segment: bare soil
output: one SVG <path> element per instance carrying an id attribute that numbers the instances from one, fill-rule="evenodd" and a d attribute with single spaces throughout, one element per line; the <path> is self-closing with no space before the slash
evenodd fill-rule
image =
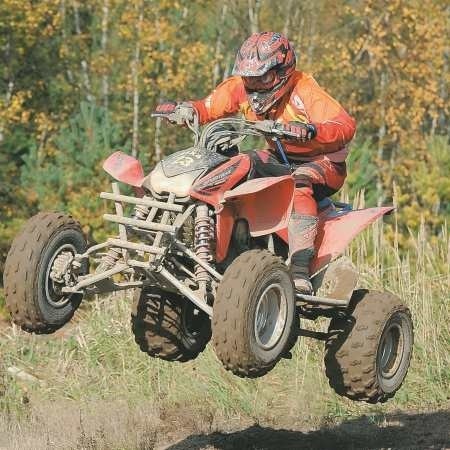
<path id="1" fill-rule="evenodd" d="M 334 419 L 309 418 L 310 423 L 304 422 L 301 417 L 281 417 L 277 424 L 258 424 L 248 418 L 237 417 L 226 420 L 193 408 L 164 410 L 151 403 L 132 405 L 124 401 L 106 402 L 99 400 L 86 403 L 60 400 L 56 402 L 44 402 L 30 409 L 26 417 L 16 419 L 0 414 L 0 450 L 184 450 L 286 450 L 291 449 L 344 450 L 437 450 L 450 449 L 450 407 L 438 411 L 404 412 L 366 416 L 331 423 Z"/>
<path id="2" fill-rule="evenodd" d="M 290 429 L 280 429 L 255 424 L 244 428 L 226 432 L 218 431 L 207 434 L 191 434 L 171 444 L 157 447 L 166 450 L 230 450 L 241 449 L 262 450 L 307 449 L 328 450 L 350 450 L 355 449 L 380 450 L 384 449 L 399 450 L 450 449 L 450 409 L 440 411 L 416 413 L 400 413 L 383 416 L 370 417 L 364 416 L 334 425 L 326 425 L 313 429 L 304 429 L 300 428 Z"/>

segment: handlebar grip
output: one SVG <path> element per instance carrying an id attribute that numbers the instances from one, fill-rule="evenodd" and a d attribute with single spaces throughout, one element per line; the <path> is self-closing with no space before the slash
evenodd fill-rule
<path id="1" fill-rule="evenodd" d="M 282 136 L 289 138 L 294 138 L 294 139 L 298 137 L 299 136 L 295 133 L 287 132 L 288 131 L 283 131 L 281 132 Z"/>
<path id="2" fill-rule="evenodd" d="M 177 122 L 178 117 L 179 116 L 174 113 L 161 113 L 153 112 L 155 113 L 151 113 L 151 117 L 154 118 L 160 118 L 167 119 L 169 122 L 173 123 Z"/>

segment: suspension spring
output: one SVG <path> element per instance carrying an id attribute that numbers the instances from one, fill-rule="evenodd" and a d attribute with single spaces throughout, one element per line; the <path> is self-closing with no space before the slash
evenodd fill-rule
<path id="1" fill-rule="evenodd" d="M 145 220 L 147 217 L 149 213 L 149 207 L 142 205 L 136 205 L 134 209 L 134 211 L 132 217 L 133 218 L 140 220 Z"/>
<path id="2" fill-rule="evenodd" d="M 195 252 L 198 258 L 207 263 L 208 263 L 212 260 L 211 247 L 211 238 L 214 231 L 212 221 L 209 215 L 208 207 L 205 205 L 201 205 L 196 208 L 195 231 L 195 240 L 194 242 Z M 201 266 L 196 264 L 195 271 L 195 277 L 200 286 L 205 286 L 210 280 L 210 274 Z"/>
<path id="3" fill-rule="evenodd" d="M 113 247 L 111 247 L 108 251 L 108 252 L 103 255 L 101 259 L 101 261 L 96 270 L 96 273 L 100 273 L 110 269 L 115 265 L 122 255 L 121 249 Z"/>

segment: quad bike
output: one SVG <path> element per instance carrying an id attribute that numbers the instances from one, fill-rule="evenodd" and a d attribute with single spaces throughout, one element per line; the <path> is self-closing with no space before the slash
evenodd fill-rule
<path id="1" fill-rule="evenodd" d="M 325 340 L 325 368 L 331 387 L 339 394 L 354 400 L 373 403 L 386 401 L 400 388 L 408 370 L 413 342 L 413 328 L 409 309 L 393 293 L 356 289 L 357 273 L 352 263 L 341 255 L 349 242 L 361 231 L 394 208 L 382 207 L 352 211 L 349 205 L 324 199 L 319 203 L 320 215 L 315 257 L 310 266 L 315 295 L 296 293 L 288 266 L 287 226 L 293 205 L 294 181 L 291 175 L 254 179 L 250 156 L 238 152 L 238 144 L 248 136 L 255 135 L 274 140 L 279 151 L 283 152 L 281 140 L 287 134 L 270 121 L 251 122 L 241 119 L 222 119 L 205 126 L 200 133 L 197 121 L 176 117 L 194 132 L 195 145 L 164 158 L 146 177 L 138 160 L 120 152 L 113 153 L 102 166 L 113 178 L 134 188 L 135 195 L 124 195 L 115 181 L 110 192 L 101 192 L 100 197 L 115 203 L 115 214 L 104 214 L 104 220 L 118 224 L 118 235 L 89 248 L 78 222 L 65 214 L 50 212 L 38 214 L 30 219 L 13 242 L 7 258 L 4 279 L 6 301 L 14 322 L 28 332 L 52 333 L 70 320 L 84 295 L 135 288 L 131 325 L 137 344 L 148 355 L 170 361 L 187 361 L 196 358 L 212 337 L 215 353 L 226 369 L 241 377 L 259 377 L 270 371 L 282 357 L 289 358 L 291 349 L 300 335 Z M 328 333 L 316 333 L 300 329 L 300 318 L 316 320 L 320 316 L 331 318 Z"/>

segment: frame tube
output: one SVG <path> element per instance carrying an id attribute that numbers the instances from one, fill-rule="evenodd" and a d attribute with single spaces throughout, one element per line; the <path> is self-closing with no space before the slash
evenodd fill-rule
<path id="1" fill-rule="evenodd" d="M 345 300 L 339 300 L 330 298 L 326 298 L 309 295 L 297 293 L 295 295 L 297 299 L 306 303 L 313 304 L 330 306 L 341 307 L 346 307 L 349 305 L 349 301 Z"/>
<path id="2" fill-rule="evenodd" d="M 108 278 L 113 275 L 123 271 L 129 268 L 129 266 L 125 264 L 119 264 L 110 269 L 99 274 L 95 274 L 78 282 L 75 286 L 71 287 L 66 287 L 62 288 L 62 292 L 72 292 L 77 291 L 81 289 L 104 279 Z"/>
<path id="3" fill-rule="evenodd" d="M 150 200 L 144 197 L 143 198 L 139 198 L 112 193 L 106 192 L 101 192 L 99 197 L 104 199 L 123 202 L 132 204 L 158 208 L 176 212 L 183 212 L 183 206 L 178 204 L 161 202 L 153 200 Z"/>
<path id="4" fill-rule="evenodd" d="M 208 264 L 203 261 L 199 258 L 197 256 L 194 252 L 187 248 L 183 243 L 176 239 L 174 241 L 174 245 L 177 247 L 192 259 L 206 270 L 218 280 L 220 281 L 223 277 L 222 275 L 215 270 Z"/>
<path id="5" fill-rule="evenodd" d="M 142 220 L 138 220 L 109 214 L 104 214 L 103 216 L 104 220 L 112 222 L 136 227 L 141 228 L 152 231 L 160 231 L 173 233 L 176 229 L 174 226 L 151 222 L 147 222 Z"/>
<path id="6" fill-rule="evenodd" d="M 195 292 L 190 289 L 182 283 L 176 278 L 166 269 L 162 268 L 159 272 L 164 278 L 176 288 L 178 289 L 180 293 L 186 297 L 196 305 L 200 309 L 211 317 L 213 316 L 213 311 L 212 307 L 206 304 L 202 299 L 198 298 Z"/>
<path id="7" fill-rule="evenodd" d="M 165 254 L 165 248 L 161 247 L 151 246 L 144 244 L 139 244 L 119 239 L 109 238 L 107 241 L 111 246 L 129 249 L 130 250 L 143 251 L 149 253 L 161 255 Z"/>

